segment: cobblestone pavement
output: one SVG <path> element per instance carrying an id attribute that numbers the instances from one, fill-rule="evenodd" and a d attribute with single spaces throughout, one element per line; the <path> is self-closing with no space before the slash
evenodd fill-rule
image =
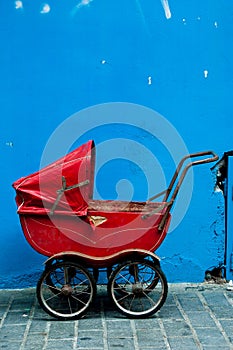
<path id="1" fill-rule="evenodd" d="M 184 350 L 198 349 L 209 350 L 233 349 L 233 291 L 227 291 L 227 285 L 191 284 L 171 284 L 169 288 L 169 294 L 167 300 L 161 310 L 150 318 L 142 319 L 128 319 L 120 314 L 110 303 L 104 286 L 99 287 L 98 294 L 90 310 L 82 319 L 73 321 L 59 321 L 50 317 L 39 307 L 35 295 L 35 289 L 13 290 L 0 290 L 0 349 L 39 350 L 79 349 L 92 350 L 120 350 L 124 349 L 135 350 L 144 350 L 148 349 L 161 350 L 167 349 Z"/>

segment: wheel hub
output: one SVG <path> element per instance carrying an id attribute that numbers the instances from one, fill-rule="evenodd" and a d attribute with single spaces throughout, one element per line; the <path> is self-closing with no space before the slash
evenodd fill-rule
<path id="1" fill-rule="evenodd" d="M 61 290 L 63 294 L 63 295 L 68 296 L 70 296 L 72 294 L 73 290 L 73 288 L 68 284 L 67 284 L 63 286 Z"/>
<path id="2" fill-rule="evenodd" d="M 137 296 L 139 296 L 143 294 L 143 287 L 141 283 L 139 282 L 138 282 L 132 285 L 132 293 Z"/>

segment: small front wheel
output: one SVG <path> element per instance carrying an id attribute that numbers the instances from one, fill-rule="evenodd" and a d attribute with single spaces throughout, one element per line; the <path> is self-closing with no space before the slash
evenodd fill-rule
<path id="1" fill-rule="evenodd" d="M 37 297 L 40 305 L 49 315 L 61 319 L 73 319 L 82 316 L 88 309 L 96 293 L 96 284 L 94 279 L 87 269 L 80 265 L 73 262 L 60 262 L 50 266 L 45 269 L 40 278 L 37 285 Z"/>
<path id="2" fill-rule="evenodd" d="M 129 317 L 134 318 L 142 318 L 146 316 L 150 316 L 159 310 L 166 300 L 168 289 L 166 278 L 162 270 L 154 262 L 144 259 L 139 259 L 135 261 L 128 261 L 121 264 L 113 271 L 109 279 L 108 290 L 110 297 L 120 312 Z"/>

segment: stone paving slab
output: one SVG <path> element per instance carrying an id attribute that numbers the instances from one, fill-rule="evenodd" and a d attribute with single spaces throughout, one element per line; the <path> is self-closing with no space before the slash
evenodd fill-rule
<path id="1" fill-rule="evenodd" d="M 150 318 L 142 319 L 129 319 L 119 313 L 111 304 L 108 298 L 105 286 L 99 286 L 97 296 L 89 312 L 82 319 L 71 321 L 59 321 L 48 316 L 39 306 L 36 299 L 35 289 L 13 290 L 0 290 L 0 349 L 21 350 L 57 350 L 61 349 L 86 350 L 120 350 L 124 349 L 133 350 L 194 350 L 198 349 L 205 350 L 222 350 L 233 349 L 233 291 L 228 291 L 226 285 L 214 285 L 204 284 L 170 284 L 168 298 L 162 309 Z"/>

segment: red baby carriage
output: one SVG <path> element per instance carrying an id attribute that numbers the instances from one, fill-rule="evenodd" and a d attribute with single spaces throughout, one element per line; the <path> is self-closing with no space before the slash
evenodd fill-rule
<path id="1" fill-rule="evenodd" d="M 16 191 L 16 201 L 21 224 L 26 239 L 37 252 L 49 257 L 45 264 L 45 269 L 40 278 L 37 285 L 37 295 L 39 303 L 48 314 L 61 319 L 71 319 L 79 317 L 86 312 L 95 296 L 99 269 L 107 270 L 109 296 L 120 312 L 130 317 L 143 317 L 151 315 L 160 309 L 166 299 L 168 288 L 166 278 L 160 267 L 159 259 L 154 253 L 166 236 L 171 218 L 170 211 L 185 176 L 189 168 L 194 165 L 216 161 L 219 157 L 211 151 L 192 154 L 184 157 L 180 162 L 169 185 L 168 189 L 151 198 L 146 202 L 130 202 L 93 199 L 93 190 L 95 159 L 94 141 L 90 141 L 83 145 L 57 161 L 35 173 L 17 180 L 13 185 Z M 210 156 L 210 157 L 190 162 L 185 166 L 185 161 L 192 158 Z M 151 201 L 163 194 L 163 202 L 156 203 Z"/>

